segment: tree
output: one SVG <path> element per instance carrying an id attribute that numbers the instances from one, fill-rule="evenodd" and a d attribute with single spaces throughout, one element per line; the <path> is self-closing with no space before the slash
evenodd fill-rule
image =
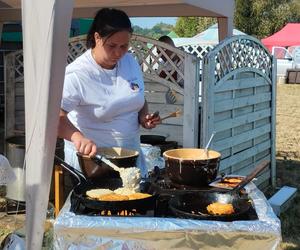
<path id="1" fill-rule="evenodd" d="M 200 32 L 204 31 L 206 29 L 213 24 L 217 22 L 216 18 L 202 17 L 179 17 L 176 22 L 174 29 L 175 32 L 181 37 L 190 37 L 194 36 Z"/>
<path id="2" fill-rule="evenodd" d="M 300 22 L 300 4 L 298 0 L 254 0 L 250 1 L 240 0 L 235 1 L 236 4 L 235 15 L 234 19 L 235 27 L 248 34 L 261 38 L 268 36 L 280 30 L 283 26 L 289 22 Z"/>
<path id="3" fill-rule="evenodd" d="M 173 26 L 168 24 L 162 23 L 158 23 L 160 24 L 157 24 L 153 27 L 150 29 L 146 28 L 142 28 L 139 26 L 133 26 L 134 33 L 144 36 L 156 39 L 163 35 L 166 35 L 172 31 L 173 27 Z"/>

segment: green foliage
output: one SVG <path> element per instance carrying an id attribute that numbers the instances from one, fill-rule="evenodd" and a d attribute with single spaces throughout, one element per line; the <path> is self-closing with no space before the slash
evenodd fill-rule
<path id="1" fill-rule="evenodd" d="M 254 0 L 250 1 L 240 0 L 236 0 L 235 17 L 234 19 L 235 27 L 248 34 L 261 38 L 266 37 L 278 31 L 285 25 L 290 22 L 300 22 L 300 4 L 298 0 Z"/>
<path id="2" fill-rule="evenodd" d="M 173 27 L 173 26 L 168 24 L 162 23 L 158 23 L 160 24 L 156 24 L 153 28 L 150 29 L 146 28 L 142 28 L 138 26 L 133 26 L 134 33 L 144 36 L 156 39 L 163 35 L 166 35 L 172 31 Z"/>
<path id="3" fill-rule="evenodd" d="M 176 24 L 174 28 L 174 31 L 181 37 L 191 37 L 203 31 L 213 24 L 217 22 L 216 18 L 200 17 L 179 17 L 176 22 Z"/>
<path id="4" fill-rule="evenodd" d="M 258 38 L 266 37 L 276 32 L 289 22 L 300 22 L 300 0 L 235 0 L 235 5 L 234 26 L 247 34 L 255 36 Z M 208 27 L 217 22 L 217 18 L 201 17 L 179 17 L 176 22 L 175 28 L 171 25 L 160 23 L 156 25 L 151 29 L 144 29 L 138 26 L 134 26 L 134 32 L 141 35 L 154 38 L 156 39 L 163 35 L 167 35 L 172 30 L 176 32 L 181 37 L 191 37 L 207 29 Z"/>

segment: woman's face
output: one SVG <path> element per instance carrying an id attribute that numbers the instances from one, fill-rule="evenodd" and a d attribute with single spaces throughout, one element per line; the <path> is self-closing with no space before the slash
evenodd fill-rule
<path id="1" fill-rule="evenodd" d="M 107 38 L 108 37 L 102 37 L 97 33 L 95 33 L 95 39 L 96 45 L 94 49 L 95 54 L 97 58 L 97 61 L 102 67 L 107 68 L 113 68 L 125 53 L 128 51 L 129 43 L 131 37 L 131 33 L 127 31 L 120 31 Z"/>

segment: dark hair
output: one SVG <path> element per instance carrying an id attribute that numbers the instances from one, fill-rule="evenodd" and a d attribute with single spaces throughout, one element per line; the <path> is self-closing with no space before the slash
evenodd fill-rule
<path id="1" fill-rule="evenodd" d="M 174 43 L 172 39 L 168 36 L 166 35 L 161 36 L 158 40 L 159 40 L 159 41 L 167 43 L 171 45 L 174 45 Z"/>
<path id="2" fill-rule="evenodd" d="M 131 33 L 133 32 L 131 25 L 130 19 L 126 13 L 120 10 L 109 8 L 103 8 L 98 11 L 94 19 L 89 31 L 87 35 L 87 40 L 86 42 L 87 48 L 94 48 L 96 44 L 95 42 L 94 35 L 96 31 L 102 37 L 109 37 L 118 32 L 123 31 L 127 31 Z"/>

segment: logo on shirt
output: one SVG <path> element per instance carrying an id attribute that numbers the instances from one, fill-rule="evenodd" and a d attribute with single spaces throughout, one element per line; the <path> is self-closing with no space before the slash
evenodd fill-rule
<path id="1" fill-rule="evenodd" d="M 130 82 L 130 88 L 134 91 L 139 91 L 139 87 L 138 83 L 134 82 Z"/>

